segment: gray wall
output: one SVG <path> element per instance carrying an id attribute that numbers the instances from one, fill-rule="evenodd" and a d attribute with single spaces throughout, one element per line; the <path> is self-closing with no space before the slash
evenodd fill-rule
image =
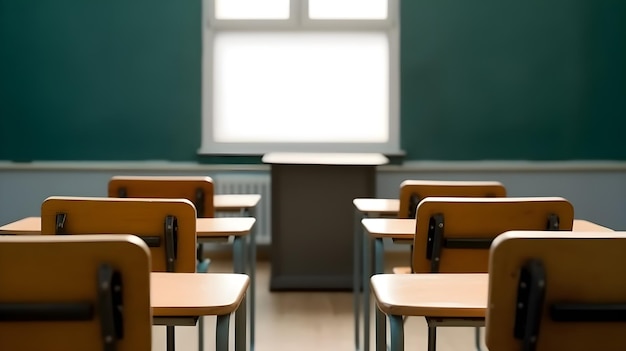
<path id="1" fill-rule="evenodd" d="M 574 204 L 576 218 L 589 220 L 619 230 L 626 230 L 626 163 L 483 163 L 479 162 L 457 163 L 419 162 L 402 166 L 386 166 L 379 169 L 377 183 L 377 197 L 397 198 L 399 185 L 404 179 L 475 180 L 496 180 L 502 182 L 507 188 L 509 196 L 560 196 L 566 198 Z M 183 165 L 139 163 L 117 164 L 28 164 L 0 163 L 0 225 L 28 216 L 38 216 L 41 202 L 47 197 L 54 195 L 89 196 L 106 196 L 106 184 L 111 176 L 120 174 L 171 175 L 206 175 L 216 178 L 249 173 L 268 174 L 267 166 L 252 165 L 248 166 Z"/>

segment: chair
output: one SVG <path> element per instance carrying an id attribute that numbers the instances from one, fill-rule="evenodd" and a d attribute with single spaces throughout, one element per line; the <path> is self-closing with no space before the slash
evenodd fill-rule
<path id="1" fill-rule="evenodd" d="M 113 176 L 108 183 L 108 196 L 122 198 L 178 198 L 187 199 L 193 203 L 196 209 L 198 218 L 211 218 L 215 216 L 214 197 L 214 184 L 212 178 L 203 176 Z M 207 272 L 210 260 L 203 258 L 203 254 L 202 244 L 198 243 L 196 252 L 198 263 L 197 272 Z"/>
<path id="2" fill-rule="evenodd" d="M 549 233 L 541 232 L 515 232 L 504 233 L 494 241 L 491 251 L 489 266 L 488 308 L 486 316 L 486 343 L 491 351 L 520 350 L 531 351 L 566 350 L 570 351 L 589 350 L 626 350 L 626 278 L 626 232 Z"/>
<path id="3" fill-rule="evenodd" d="M 90 197 L 70 197 L 54 196 L 46 199 L 41 205 L 41 233 L 45 235 L 64 234 L 133 234 L 143 239 L 150 248 L 152 260 L 152 272 L 196 272 L 195 256 L 196 244 L 196 214 L 193 204 L 185 199 L 129 199 Z"/>
<path id="4" fill-rule="evenodd" d="M 425 198 L 417 207 L 416 228 L 412 258 L 412 272 L 417 273 L 487 273 L 489 248 L 494 238 L 507 230 L 571 230 L 573 223 L 573 206 L 564 198 L 442 198 Z M 394 297 L 381 293 L 385 288 L 384 284 L 377 284 L 373 276 L 372 285 L 378 308 L 377 315 L 377 345 L 385 345 L 385 323 L 380 313 L 388 314 L 393 335 L 397 335 L 397 329 L 401 327 L 402 315 L 411 315 L 412 309 L 399 308 L 389 299 Z M 429 327 L 428 350 L 436 350 L 436 327 L 441 326 L 484 326 L 484 318 L 469 318 L 432 314 L 424 315 Z M 399 344 L 396 339 L 391 344 Z"/>
<path id="5" fill-rule="evenodd" d="M 371 205 L 372 209 L 384 209 L 383 213 L 389 215 L 393 214 L 402 219 L 415 218 L 417 206 L 421 200 L 430 197 L 452 196 L 457 197 L 507 197 L 506 189 L 502 183 L 495 181 L 449 181 L 427 180 L 405 180 L 399 185 L 399 202 L 392 202 L 382 199 L 355 199 L 355 206 L 364 210 Z M 365 351 L 369 346 L 369 303 L 369 299 L 364 298 L 365 342 Z M 355 248 L 365 245 L 362 249 L 354 252 L 355 258 L 358 262 L 358 257 L 361 252 L 369 251 L 367 239 L 362 240 L 362 233 L 358 232 L 355 236 Z M 359 284 L 354 283 L 355 302 L 356 347 L 358 348 L 359 307 L 358 294 Z M 394 267 L 393 272 L 399 274 L 406 274 L 411 273 L 411 266 Z M 480 351 L 480 328 L 476 328 L 475 336 L 476 342 L 476 348 Z M 366 271 L 370 265 L 369 258 L 365 253 L 363 265 Z M 367 282 L 363 280 L 365 296 L 369 296 Z M 383 245 L 383 240 L 377 240 L 377 245 Z M 355 282 L 357 281 L 358 272 L 355 268 Z M 392 209 L 394 203 L 398 203 L 397 208 Z M 393 239 L 397 243 L 402 243 L 402 241 Z M 358 223 L 362 218 L 357 217 Z M 367 216 L 368 212 L 362 214 Z M 366 273 L 367 279 L 370 275 Z"/>
<path id="6" fill-rule="evenodd" d="M 196 209 L 198 218 L 211 218 L 215 216 L 214 199 L 214 184 L 212 178 L 203 176 L 113 176 L 108 183 L 108 196 L 122 198 L 178 198 L 187 199 L 193 202 Z M 203 257 L 203 248 L 201 243 L 198 243 L 196 251 L 197 267 L 197 272 L 208 272 L 210 260 Z M 203 318 L 199 318 L 199 349 L 202 350 L 204 345 L 203 336 Z"/>
<path id="7" fill-rule="evenodd" d="M 400 184 L 398 218 L 415 218 L 416 214 L 416 208 L 420 201 L 428 197 L 507 197 L 506 189 L 502 183 L 495 181 L 444 181 L 422 180 L 405 180 Z"/>
<path id="8" fill-rule="evenodd" d="M 56 196 L 47 198 L 41 205 L 41 233 L 50 235 L 79 234 L 132 234 L 138 236 L 150 247 L 152 272 L 196 273 L 196 212 L 192 203 L 187 199 L 109 198 L 87 197 L 64 197 Z M 168 350 L 174 349 L 174 325 L 167 325 Z"/>
<path id="9" fill-rule="evenodd" d="M 148 248 L 144 242 L 131 235 L 86 235 L 69 237 L 55 236 L 0 236 L 0 336 L 0 350 L 33 350 L 71 351 L 86 350 L 151 351 L 150 260 Z"/>
<path id="10" fill-rule="evenodd" d="M 108 197 L 131 198 L 182 198 L 190 200 L 194 205 L 196 209 L 198 218 L 209 218 L 214 217 L 215 211 L 213 202 L 214 190 L 214 184 L 212 178 L 201 176 L 113 176 L 108 183 Z"/>

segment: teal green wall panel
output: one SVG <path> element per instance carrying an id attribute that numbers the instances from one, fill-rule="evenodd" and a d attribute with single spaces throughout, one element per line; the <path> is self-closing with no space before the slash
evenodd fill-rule
<path id="1" fill-rule="evenodd" d="M 401 4 L 401 145 L 410 160 L 536 160 L 607 159 L 626 160 L 626 33 L 626 0 L 533 0 L 529 1 L 403 0 Z M 159 160 L 212 162 L 258 162 L 258 157 L 231 158 L 199 156 L 201 120 L 201 1 L 93 0 L 0 0 L 0 160 Z"/>
<path id="2" fill-rule="evenodd" d="M 401 9 L 401 141 L 409 159 L 477 160 L 486 159 L 558 160 L 579 159 L 626 159 L 626 142 L 623 136 L 626 125 L 626 78 L 623 71 L 626 58 L 626 1 L 499 1 L 452 1 L 404 0 Z"/>
<path id="3" fill-rule="evenodd" d="M 170 1 L 124 0 L 101 1 L 57 0 L 0 0 L 0 113 L 2 120 L 0 159 L 29 160 L 124 160 L 147 159 L 194 160 L 200 140 L 201 78 L 201 0 Z"/>

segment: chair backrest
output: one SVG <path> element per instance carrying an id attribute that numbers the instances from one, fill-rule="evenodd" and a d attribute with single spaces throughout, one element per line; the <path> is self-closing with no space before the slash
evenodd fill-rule
<path id="1" fill-rule="evenodd" d="M 399 200 L 400 204 L 398 218 L 415 218 L 416 208 L 420 201 L 428 197 L 507 197 L 505 186 L 496 181 L 447 181 L 425 180 L 406 180 L 401 183 L 400 188 Z"/>
<path id="2" fill-rule="evenodd" d="M 98 197 L 50 197 L 43 202 L 41 209 L 41 234 L 130 234 L 138 236 L 150 246 L 152 261 L 152 270 L 159 272 L 196 272 L 196 213 L 193 205 L 189 200 L 183 199 L 114 198 Z"/>
<path id="3" fill-rule="evenodd" d="M 182 198 L 190 200 L 196 208 L 198 218 L 207 218 L 214 217 L 214 205 L 213 201 L 214 191 L 214 184 L 212 178 L 204 176 L 114 176 L 109 180 L 108 187 L 108 197 L 131 198 Z"/>
<path id="4" fill-rule="evenodd" d="M 508 351 L 523 350 L 528 351 L 577 350 L 626 350 L 626 232 L 516 232 L 504 233 L 494 241 L 490 254 L 488 308 L 486 315 L 486 343 L 490 351 Z"/>
<path id="5" fill-rule="evenodd" d="M 75 351 L 90 350 L 151 351 L 152 321 L 150 299 L 150 260 L 148 247 L 136 237 L 129 235 L 87 235 L 83 236 L 0 236 L 0 350 L 30 350 Z"/>
<path id="6" fill-rule="evenodd" d="M 572 230 L 574 215 L 573 207 L 566 199 L 554 197 L 496 198 L 458 198 L 436 197 L 423 199 L 417 208 L 416 231 L 413 246 L 412 270 L 419 273 L 430 272 L 453 273 L 482 273 L 487 272 L 490 245 L 494 238 L 506 231 L 513 230 Z"/>

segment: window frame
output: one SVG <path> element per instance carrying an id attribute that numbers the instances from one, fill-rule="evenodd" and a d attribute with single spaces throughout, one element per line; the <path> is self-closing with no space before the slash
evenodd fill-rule
<path id="1" fill-rule="evenodd" d="M 290 15 L 288 19 L 262 19 L 258 20 L 216 19 L 214 11 L 215 0 L 203 0 L 202 23 L 202 86 L 201 146 L 197 154 L 206 155 L 260 155 L 270 152 L 378 152 L 388 154 L 400 154 L 400 121 L 399 100 L 400 90 L 399 63 L 400 59 L 399 36 L 399 0 L 388 0 L 387 18 L 375 20 L 361 19 L 308 19 L 308 0 L 290 0 Z M 388 39 L 389 57 L 389 90 L 388 141 L 383 143 L 339 143 L 335 142 L 315 143 L 294 143 L 288 142 L 266 143 L 252 142 L 248 143 L 240 142 L 232 143 L 215 141 L 213 137 L 213 50 L 215 34 L 221 31 L 284 31 L 288 32 L 345 31 L 372 31 L 385 33 Z"/>

